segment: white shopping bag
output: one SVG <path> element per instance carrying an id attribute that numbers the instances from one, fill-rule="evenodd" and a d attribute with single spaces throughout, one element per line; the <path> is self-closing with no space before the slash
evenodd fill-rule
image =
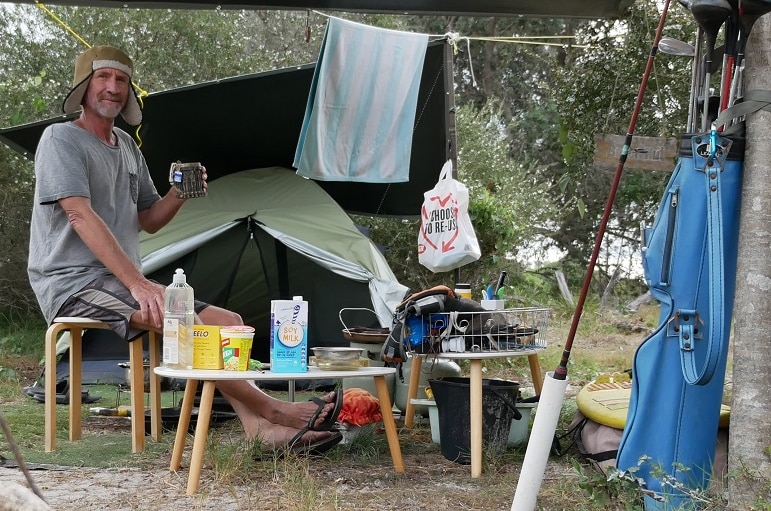
<path id="1" fill-rule="evenodd" d="M 418 257 L 421 264 L 435 273 L 454 269 L 479 259 L 481 252 L 468 212 L 469 199 L 468 190 L 464 184 L 452 178 L 452 163 L 449 159 L 443 166 L 438 182 L 434 188 L 424 193 L 424 200 L 421 210 L 421 223 L 418 238 Z"/>

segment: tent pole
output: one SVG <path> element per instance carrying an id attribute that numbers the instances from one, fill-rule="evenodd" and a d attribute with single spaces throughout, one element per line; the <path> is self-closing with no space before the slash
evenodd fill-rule
<path id="1" fill-rule="evenodd" d="M 457 179 L 457 143 L 456 120 L 455 116 L 456 112 L 456 107 L 454 99 L 454 79 L 453 50 L 452 45 L 447 42 L 444 46 L 444 63 L 443 67 L 444 73 L 445 107 L 446 147 L 446 159 L 452 160 L 453 173 L 453 178 Z"/>
<path id="2" fill-rule="evenodd" d="M 454 78 L 453 49 L 448 40 L 444 47 L 444 54 L 443 75 L 445 95 L 445 117 L 446 139 L 446 160 L 452 160 L 452 172 L 453 178 L 458 179 L 457 157 L 456 105 L 454 99 Z M 454 280 L 455 284 L 461 281 L 460 268 L 454 269 Z"/>
<path id="3" fill-rule="evenodd" d="M 291 296 L 289 288 L 288 265 L 288 258 L 287 247 L 282 243 L 278 241 L 275 241 L 275 249 L 278 279 L 278 299 L 287 300 L 291 299 Z"/>

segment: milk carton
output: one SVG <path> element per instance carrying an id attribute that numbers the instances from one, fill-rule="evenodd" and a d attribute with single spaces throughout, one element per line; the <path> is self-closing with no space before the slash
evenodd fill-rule
<path id="1" fill-rule="evenodd" d="M 279 373 L 307 372 L 308 348 L 307 330 L 308 322 L 308 302 L 302 300 L 302 296 L 296 296 L 291 300 L 271 300 L 271 322 L 270 355 L 271 371 Z"/>

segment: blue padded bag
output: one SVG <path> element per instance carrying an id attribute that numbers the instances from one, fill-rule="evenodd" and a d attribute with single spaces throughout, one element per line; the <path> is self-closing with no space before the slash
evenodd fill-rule
<path id="1" fill-rule="evenodd" d="M 652 294 L 661 304 L 659 326 L 639 347 L 634 356 L 632 386 L 628 416 L 618 451 L 617 466 L 620 470 L 636 469 L 651 494 L 645 497 L 645 510 L 684 510 L 697 508 L 689 495 L 689 489 L 705 490 L 711 477 L 724 381 L 734 294 L 744 140 L 719 137 L 714 133 L 682 136 L 679 159 L 667 187 L 652 227 L 644 230 L 643 263 L 646 280 Z M 670 484 L 675 481 L 683 484 L 684 490 Z"/>

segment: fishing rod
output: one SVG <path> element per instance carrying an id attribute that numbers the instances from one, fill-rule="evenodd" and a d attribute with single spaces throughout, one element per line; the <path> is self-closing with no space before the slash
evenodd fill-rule
<path id="1" fill-rule="evenodd" d="M 625 140 L 600 224 L 598 230 L 593 249 L 573 317 L 567 339 L 560 362 L 554 372 L 554 379 L 563 380 L 567 379 L 567 366 L 580 319 L 589 290 L 591 281 L 610 216 L 612 208 L 632 142 L 634 132 L 642 105 L 642 103 L 662 34 L 671 0 L 666 0 L 662 12 L 640 85 Z"/>
<path id="2" fill-rule="evenodd" d="M 588 292 L 589 286 L 599 253 L 599 249 L 606 230 L 615 196 L 629 151 L 647 83 L 650 76 L 671 0 L 666 0 L 643 76 L 625 142 L 623 146 L 615 176 L 606 205 L 578 302 L 576 307 L 565 347 L 559 364 L 555 371 L 546 374 L 539 400 L 539 409 L 535 418 L 510 511 L 533 511 L 535 507 L 563 403 L 567 384 L 567 366 L 579 321 Z"/>

